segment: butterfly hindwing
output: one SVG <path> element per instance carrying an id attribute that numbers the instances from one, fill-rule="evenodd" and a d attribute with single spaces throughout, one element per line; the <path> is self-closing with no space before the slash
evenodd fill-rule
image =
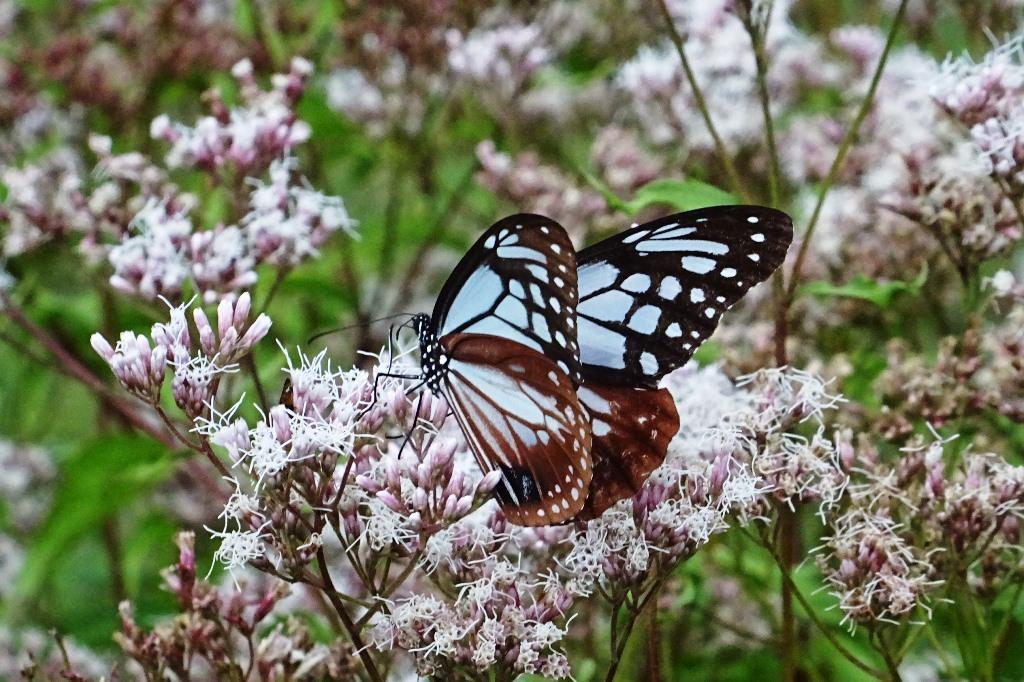
<path id="1" fill-rule="evenodd" d="M 458 333 L 487 334 L 512 340 L 546 355 L 578 385 L 580 378 L 579 350 L 576 331 L 577 279 L 575 251 L 564 229 L 552 219 L 530 214 L 517 214 L 498 221 L 482 235 L 459 264 L 444 286 L 435 307 L 433 318 L 437 336 Z"/>
<path id="2" fill-rule="evenodd" d="M 577 319 L 584 379 L 614 385 L 655 387 L 661 377 L 686 363 L 700 344 L 714 331 L 723 312 L 741 298 L 752 286 L 767 278 L 782 262 L 792 238 L 792 220 L 784 213 L 760 206 L 723 206 L 675 214 L 633 228 L 582 250 L 577 256 L 580 300 Z"/>
<path id="3" fill-rule="evenodd" d="M 532 526 L 562 523 L 574 517 L 583 506 L 592 477 L 590 419 L 579 403 L 574 384 L 552 359 L 510 339 L 480 334 L 453 334 L 440 338 L 449 358 L 445 387 L 446 397 L 483 472 L 499 469 L 504 473 L 495 493 L 508 519 L 513 523 Z"/>
<path id="4" fill-rule="evenodd" d="M 618 501 L 637 494 L 652 471 L 663 463 L 668 445 L 679 429 L 679 418 L 672 395 L 667 390 L 595 385 L 585 383 L 578 391 L 580 402 L 592 418 L 592 444 L 593 478 L 586 503 L 577 518 L 584 520 L 594 519 Z"/>

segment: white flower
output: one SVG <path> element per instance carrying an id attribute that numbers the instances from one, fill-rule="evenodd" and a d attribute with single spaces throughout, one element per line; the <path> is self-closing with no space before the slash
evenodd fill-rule
<path id="1" fill-rule="evenodd" d="M 214 555 L 214 561 L 219 562 L 232 572 L 242 568 L 251 561 L 265 556 L 265 539 L 267 535 L 264 531 L 270 524 L 269 520 L 255 530 L 229 530 L 219 531 L 207 528 L 212 537 L 221 541 L 219 546 Z"/>
<path id="2" fill-rule="evenodd" d="M 987 281 L 988 286 L 999 296 L 1005 296 L 1011 293 L 1018 282 L 1011 271 L 1004 269 L 998 271 L 990 278 Z"/>

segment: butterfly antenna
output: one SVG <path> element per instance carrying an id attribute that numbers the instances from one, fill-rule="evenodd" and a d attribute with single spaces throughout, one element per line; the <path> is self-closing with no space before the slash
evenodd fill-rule
<path id="1" fill-rule="evenodd" d="M 402 374 L 392 372 L 394 358 L 393 347 L 393 336 L 410 322 L 408 320 L 397 326 L 397 328 L 393 325 L 389 328 L 388 339 L 388 349 L 389 363 L 387 372 L 379 372 L 375 375 L 371 402 L 358 414 L 357 420 L 362 418 L 376 403 L 378 398 L 379 382 L 382 378 L 421 379 L 421 375 Z"/>
<path id="2" fill-rule="evenodd" d="M 334 328 L 315 333 L 307 339 L 307 345 L 311 344 L 317 340 L 325 336 L 357 328 L 365 327 L 372 324 L 397 317 L 407 316 L 411 319 L 416 313 L 407 313 L 403 312 L 385 316 L 361 322 Z"/>

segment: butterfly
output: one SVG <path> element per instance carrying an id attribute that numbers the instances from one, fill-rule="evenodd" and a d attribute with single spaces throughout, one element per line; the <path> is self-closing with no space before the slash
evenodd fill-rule
<path id="1" fill-rule="evenodd" d="M 577 254 L 579 298 L 577 311 L 582 383 L 578 395 L 592 419 L 592 449 L 593 477 L 589 494 L 578 519 L 594 518 L 621 499 L 635 495 L 651 472 L 664 461 L 669 443 L 679 429 L 679 419 L 671 394 L 657 385 L 663 376 L 686 363 L 705 339 L 713 333 L 724 311 L 738 301 L 751 287 L 767 278 L 783 261 L 793 236 L 790 216 L 773 209 L 756 206 L 722 206 L 674 214 L 632 228 L 584 249 Z"/>
<path id="2" fill-rule="evenodd" d="M 747 206 L 715 208 L 669 216 L 609 238 L 575 255 L 564 229 L 543 216 L 520 214 L 499 221 L 481 236 L 445 283 L 431 316 L 416 315 L 411 322 L 419 338 L 424 381 L 430 390 L 446 397 L 481 469 L 503 471 L 496 495 L 510 521 L 522 525 L 545 525 L 595 517 L 618 500 L 636 493 L 650 472 L 660 464 L 680 424 L 671 395 L 656 385 L 663 375 L 685 363 L 716 325 L 722 312 L 780 264 L 793 234 L 789 217 L 771 209 Z"/>
<path id="3" fill-rule="evenodd" d="M 557 222 L 539 215 L 519 214 L 500 220 L 483 233 L 445 282 L 431 315 L 418 314 L 409 321 L 419 338 L 421 379 L 430 391 L 445 397 L 482 471 L 500 470 L 503 474 L 494 492 L 510 522 L 520 525 L 561 524 L 573 518 L 584 506 L 592 477 L 590 416 L 581 406 L 577 392 L 581 379 L 580 351 L 576 335 L 577 267 L 574 249 L 564 229 Z"/>

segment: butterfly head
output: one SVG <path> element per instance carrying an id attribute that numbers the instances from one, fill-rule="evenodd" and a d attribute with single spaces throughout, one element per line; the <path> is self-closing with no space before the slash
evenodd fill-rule
<path id="1" fill-rule="evenodd" d="M 433 328 L 430 317 L 425 314 L 416 314 L 409 323 L 418 337 L 421 361 L 422 377 L 428 388 L 436 395 L 440 395 L 441 387 L 441 380 L 448 365 L 448 356 Z"/>

